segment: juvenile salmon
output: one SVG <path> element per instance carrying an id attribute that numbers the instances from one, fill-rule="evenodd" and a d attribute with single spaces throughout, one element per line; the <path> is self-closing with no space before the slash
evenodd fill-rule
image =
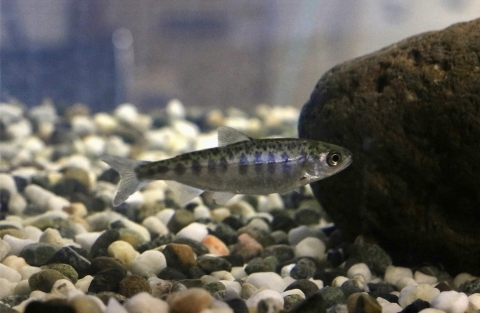
<path id="1" fill-rule="evenodd" d="M 350 165 L 352 161 L 351 153 L 342 147 L 322 142 L 296 138 L 268 139 L 254 139 L 232 128 L 221 126 L 218 130 L 218 137 L 219 147 L 196 151 L 179 155 L 172 158 L 153 162 L 132 160 L 114 156 L 105 155 L 100 158 L 120 174 L 120 180 L 117 192 L 113 201 L 114 206 L 118 206 L 145 183 L 155 180 L 165 180 L 169 188 L 175 193 L 183 205 L 205 191 L 210 191 L 214 192 L 213 198 L 219 203 L 224 203 L 236 194 L 257 194 L 284 193 L 299 187 L 330 176 L 341 171 Z"/>

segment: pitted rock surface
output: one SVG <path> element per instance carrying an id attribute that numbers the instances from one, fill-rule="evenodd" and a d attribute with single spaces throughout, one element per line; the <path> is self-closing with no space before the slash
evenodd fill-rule
<path id="1" fill-rule="evenodd" d="M 465 271 L 479 276 L 480 236 L 478 225 L 480 213 L 480 18 L 471 22 L 459 23 L 440 31 L 429 32 L 412 37 L 373 53 L 336 66 L 323 75 L 301 113 L 299 124 L 299 136 L 340 145 L 353 152 L 353 164 L 344 171 L 312 185 L 316 196 L 339 227 L 352 237 L 361 234 L 371 237 L 392 256 L 394 264 L 414 265 L 423 262 L 441 263 L 452 274 Z"/>

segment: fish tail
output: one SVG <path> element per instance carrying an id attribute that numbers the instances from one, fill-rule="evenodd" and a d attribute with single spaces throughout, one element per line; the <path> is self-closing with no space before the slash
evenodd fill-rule
<path id="1" fill-rule="evenodd" d="M 120 181 L 118 185 L 118 189 L 113 201 L 113 205 L 117 206 L 127 200 L 129 196 L 139 189 L 142 185 L 142 181 L 138 179 L 135 169 L 141 164 L 147 163 L 144 161 L 140 161 L 128 159 L 116 156 L 104 155 L 99 158 L 106 163 L 119 173 L 120 177 Z"/>

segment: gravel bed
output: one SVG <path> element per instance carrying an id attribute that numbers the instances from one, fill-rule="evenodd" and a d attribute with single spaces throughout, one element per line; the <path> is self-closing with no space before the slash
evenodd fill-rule
<path id="1" fill-rule="evenodd" d="M 234 108 L 224 112 L 216 110 L 186 109 L 179 101 L 173 100 L 164 108 L 143 115 L 133 105 L 123 104 L 111 113 L 91 113 L 86 105 L 74 105 L 61 113 L 49 102 L 27 110 L 18 103 L 0 103 L 0 312 L 75 312 L 79 313 L 112 312 L 238 313 L 243 312 L 474 312 L 480 308 L 480 279 L 466 273 L 451 276 L 437 267 L 420 265 L 415 268 L 396 267 L 382 248 L 359 237 L 353 242 L 347 242 L 314 198 L 309 186 L 285 195 L 251 196 L 236 196 L 223 206 L 216 205 L 207 192 L 181 208 L 175 196 L 162 181 L 151 182 L 118 207 L 111 207 L 119 176 L 97 157 L 104 154 L 148 160 L 158 160 L 194 150 L 212 147 L 217 144 L 216 128 L 225 124 L 255 137 L 295 137 L 299 109 L 261 106 L 249 113 Z"/>

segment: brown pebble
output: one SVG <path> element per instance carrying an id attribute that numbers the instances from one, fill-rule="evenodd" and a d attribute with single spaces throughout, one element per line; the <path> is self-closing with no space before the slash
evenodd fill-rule
<path id="1" fill-rule="evenodd" d="M 119 293 L 127 298 L 131 297 L 138 293 L 143 292 L 151 293 L 151 289 L 150 285 L 147 280 L 139 276 L 135 275 L 129 275 L 122 279 L 119 284 Z"/>
<path id="2" fill-rule="evenodd" d="M 168 267 L 173 268 L 182 272 L 187 272 L 190 267 L 196 266 L 196 262 L 194 253 L 191 247 L 184 244 L 179 244 L 171 243 L 166 245 L 163 251 L 162 251 L 166 259 Z"/>
<path id="3" fill-rule="evenodd" d="M 173 293 L 167 298 L 167 302 L 170 306 L 172 313 L 197 313 L 209 307 L 213 302 L 213 298 L 208 291 L 200 288 L 193 288 L 186 290 Z"/>
<path id="4" fill-rule="evenodd" d="M 238 238 L 238 242 L 233 246 L 231 253 L 233 255 L 238 255 L 242 256 L 245 261 L 249 261 L 251 259 L 259 255 L 263 250 L 263 246 L 259 243 L 256 240 L 246 233 L 242 233 Z"/>

